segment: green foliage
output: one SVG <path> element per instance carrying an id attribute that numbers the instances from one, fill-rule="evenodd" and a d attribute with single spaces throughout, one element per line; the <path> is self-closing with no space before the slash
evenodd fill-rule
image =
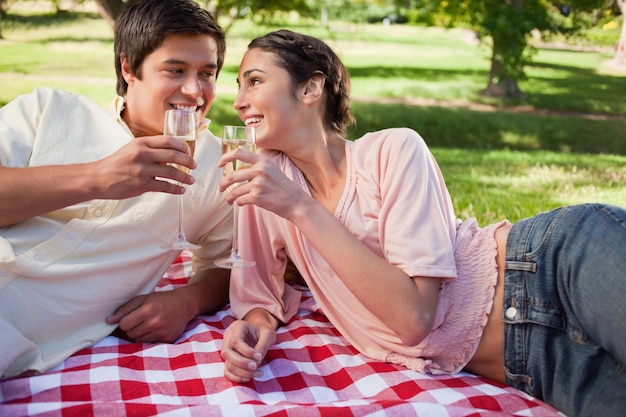
<path id="1" fill-rule="evenodd" d="M 406 12 L 407 18 L 407 23 L 412 24 L 430 26 L 450 27 L 450 19 L 441 11 L 441 3 L 436 3 L 427 1 L 419 4 L 418 6 L 410 9 Z"/>
<path id="2" fill-rule="evenodd" d="M 590 46 L 598 46 L 605 47 L 614 48 L 618 41 L 619 37 L 619 30 L 609 30 L 593 28 L 585 31 L 584 36 L 578 36 L 574 39 L 572 43 L 585 45 Z"/>
<path id="3" fill-rule="evenodd" d="M 7 11 L 11 5 L 16 0 L 0 0 L 0 17 L 4 17 L 5 16 Z"/>
<path id="4" fill-rule="evenodd" d="M 338 21 L 354 23 L 362 23 L 372 19 L 375 15 L 380 21 L 386 14 L 385 7 L 380 5 L 379 2 L 371 2 L 360 0 L 326 0 L 322 2 L 310 0 L 308 2 L 310 9 L 315 16 L 320 16 L 323 10 L 325 11 L 328 21 Z"/>
<path id="5" fill-rule="evenodd" d="M 288 27 L 323 38 L 337 51 L 352 75 L 354 111 L 358 121 L 349 134 L 354 139 L 367 131 L 396 126 L 410 126 L 422 135 L 438 160 L 451 193 L 456 212 L 460 217 L 475 216 L 481 225 L 504 218 L 515 220 L 561 205 L 590 201 L 601 201 L 626 206 L 626 100 L 626 77 L 602 69 L 602 62 L 612 54 L 558 49 L 538 49 L 533 61 L 527 68 L 529 78 L 521 84 L 528 93 L 527 106 L 518 109 L 481 97 L 479 93 L 489 69 L 489 50 L 485 46 L 468 43 L 465 30 L 448 30 L 400 25 L 351 25 L 352 31 L 334 31 L 328 27 L 291 23 Z M 0 107 L 17 95 L 44 85 L 84 94 L 104 106 L 108 105 L 114 93 L 115 78 L 112 63 L 112 33 L 110 27 L 96 15 L 72 12 L 60 14 L 38 12 L 30 15 L 9 15 L 5 41 L 0 42 Z M 238 20 L 228 35 L 228 50 L 225 66 L 218 80 L 218 96 L 210 110 L 211 130 L 218 134 L 224 124 L 240 123 L 232 106 L 236 91 L 235 79 L 239 63 L 250 39 L 276 28 L 255 25 L 249 20 Z M 488 104 L 498 105 L 491 111 L 480 111 Z M 593 113 L 592 117 L 583 117 L 574 112 Z"/>
<path id="6" fill-rule="evenodd" d="M 244 16 L 252 18 L 256 22 L 262 24 L 269 24 L 273 22 L 276 17 L 288 12 L 295 12 L 304 17 L 310 16 L 312 12 L 306 0 L 254 0 L 245 2 L 237 1 L 232 2 L 238 6 Z"/>
<path id="7" fill-rule="evenodd" d="M 557 10 L 551 1 L 539 0 L 448 0 L 442 3 L 429 0 L 425 2 L 431 10 L 439 10 L 438 14 L 448 16 L 448 25 L 453 26 L 467 24 L 475 30 L 479 38 L 490 40 L 492 48 L 492 65 L 489 77 L 489 85 L 501 85 L 506 97 L 522 97 L 516 83 L 525 79 L 525 67 L 532 59 L 534 53 L 533 49 L 528 47 L 528 39 L 533 29 L 547 33 L 563 31 L 575 31 L 581 28 L 573 23 L 578 22 L 574 17 L 568 21 L 572 24 L 567 28 L 557 17 Z M 567 3 L 578 12 L 574 16 L 579 16 L 578 11 L 589 11 L 602 6 L 606 0 L 574 0 Z"/>

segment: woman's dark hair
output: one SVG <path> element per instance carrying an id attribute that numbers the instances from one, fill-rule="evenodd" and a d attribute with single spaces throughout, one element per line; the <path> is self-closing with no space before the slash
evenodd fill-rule
<path id="1" fill-rule="evenodd" d="M 277 65 L 283 68 L 290 74 L 294 87 L 302 84 L 314 76 L 322 74 L 325 76 L 326 103 L 325 114 L 325 123 L 331 128 L 340 134 L 344 135 L 348 126 L 355 121 L 350 109 L 350 81 L 348 71 L 334 51 L 325 43 L 319 39 L 306 35 L 286 30 L 279 30 L 254 39 L 248 46 L 248 49 L 257 48 L 274 54 Z"/>
<path id="2" fill-rule="evenodd" d="M 125 95 L 128 86 L 122 75 L 120 55 L 124 54 L 130 66 L 130 70 L 137 78 L 141 79 L 141 68 L 146 56 L 161 46 L 166 37 L 173 34 L 186 34 L 209 35 L 215 39 L 217 46 L 217 69 L 218 75 L 223 65 L 226 48 L 225 34 L 212 17 L 210 13 L 193 0 L 141 0 L 130 4 L 126 7 L 118 18 L 115 25 L 115 40 L 114 45 L 116 74 L 117 78 L 117 94 L 121 96 Z"/>

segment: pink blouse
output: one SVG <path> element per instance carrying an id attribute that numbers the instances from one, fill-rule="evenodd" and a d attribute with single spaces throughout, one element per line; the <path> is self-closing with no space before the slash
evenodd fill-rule
<path id="1" fill-rule="evenodd" d="M 257 263 L 255 268 L 236 269 L 232 271 L 230 296 L 232 309 L 238 317 L 243 317 L 252 309 L 262 307 L 283 322 L 288 322 L 298 310 L 301 292 L 284 283 L 283 275 L 288 257 L 292 260 L 309 287 L 322 311 L 349 342 L 365 355 L 380 360 L 404 365 L 420 372 L 451 373 L 460 371 L 474 354 L 492 306 L 497 276 L 495 230 L 507 221 L 479 229 L 474 218 L 462 222 L 455 217 L 451 201 L 438 165 L 421 137 L 412 129 L 396 128 L 369 133 L 354 142 L 346 141 L 347 175 L 345 189 L 334 214 L 341 223 L 378 255 L 411 276 L 426 276 L 443 278 L 439 294 L 437 312 L 432 332 L 416 346 L 405 346 L 397 336 L 358 301 L 300 231 L 290 222 L 268 211 L 252 206 L 240 206 L 239 224 L 241 237 L 240 249 L 244 257 L 253 258 Z M 284 154 L 272 151 L 269 156 L 282 171 L 305 191 L 309 192 L 304 176 Z"/>

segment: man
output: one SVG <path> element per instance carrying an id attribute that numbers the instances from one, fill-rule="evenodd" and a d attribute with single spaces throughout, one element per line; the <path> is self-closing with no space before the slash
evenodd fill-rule
<path id="1" fill-rule="evenodd" d="M 217 188 L 222 174 L 216 163 L 220 155 L 219 141 L 204 126 L 200 128 L 194 158 L 184 142 L 162 134 L 165 110 L 175 108 L 193 109 L 203 121 L 215 97 L 216 79 L 225 59 L 225 36 L 209 13 L 192 0 L 143 0 L 125 8 L 115 27 L 115 59 L 118 95 L 109 112 L 81 96 L 45 88 L 20 97 L 0 109 L 0 301 L 0 374 L 2 378 L 47 371 L 78 350 L 94 343 L 118 327 L 130 338 L 142 342 L 174 342 L 194 316 L 222 307 L 227 301 L 229 271 L 213 267 L 213 260 L 230 252 L 232 224 L 231 209 Z M 179 195 L 184 193 L 184 229 L 189 240 L 202 246 L 193 253 L 194 275 L 188 285 L 173 290 L 155 293 L 151 292 L 180 251 L 167 251 L 160 247 L 174 240 L 177 229 Z M 192 169 L 189 175 L 167 164 L 177 164 Z"/>

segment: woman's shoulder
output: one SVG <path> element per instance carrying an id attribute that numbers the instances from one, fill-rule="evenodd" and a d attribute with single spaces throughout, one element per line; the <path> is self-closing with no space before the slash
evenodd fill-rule
<path id="1" fill-rule="evenodd" d="M 361 137 L 355 140 L 355 143 L 359 143 L 364 145 L 367 144 L 371 146 L 373 143 L 377 143 L 382 146 L 388 144 L 393 144 L 394 146 L 402 142 L 407 142 L 424 143 L 423 139 L 419 133 L 412 129 L 407 127 L 394 127 L 366 133 Z"/>
<path id="2" fill-rule="evenodd" d="M 410 128 L 401 127 L 389 128 L 367 133 L 354 141 L 355 152 L 361 151 L 370 154 L 376 150 L 379 153 L 398 153 L 413 152 L 427 149 L 427 145 L 419 133 Z"/>

